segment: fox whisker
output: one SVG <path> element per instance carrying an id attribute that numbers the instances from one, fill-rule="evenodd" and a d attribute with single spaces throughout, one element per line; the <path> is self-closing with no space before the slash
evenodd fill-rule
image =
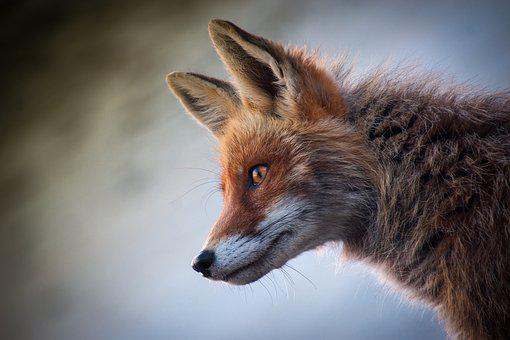
<path id="1" fill-rule="evenodd" d="M 296 269 L 294 267 L 287 263 L 286 265 L 285 263 L 285 267 L 287 267 L 292 270 L 299 274 L 299 275 L 305 279 L 316 289 L 317 289 L 317 287 L 315 283 L 305 275 L 303 273 Z"/>

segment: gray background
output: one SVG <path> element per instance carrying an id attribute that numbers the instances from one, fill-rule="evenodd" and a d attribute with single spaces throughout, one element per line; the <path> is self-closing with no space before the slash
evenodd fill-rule
<path id="1" fill-rule="evenodd" d="M 357 74 L 388 59 L 443 71 L 461 81 L 470 81 L 494 90 L 510 86 L 510 7 L 507 2 L 400 1 L 382 2 L 354 1 L 241 1 L 202 2 L 190 1 L 81 1 L 3 1 L 1 22 L 2 62 L 0 113 L 0 266 L 0 338 L 5 339 L 252 339 L 440 339 L 446 336 L 432 311 L 410 303 L 389 287 L 381 284 L 369 268 L 357 263 L 338 263 L 339 250 L 331 247 L 301 255 L 290 264 L 311 279 L 316 287 L 292 270 L 293 286 L 278 272 L 268 280 L 241 289 L 203 280 L 188 266 L 221 209 L 221 195 L 215 191 L 215 175 L 195 168 L 217 171 L 215 141 L 186 115 L 166 87 L 164 76 L 172 70 L 190 70 L 227 77 L 208 40 L 207 23 L 213 17 L 231 19 L 252 32 L 290 43 L 318 48 L 327 56 L 347 51 L 357 59 Z"/>

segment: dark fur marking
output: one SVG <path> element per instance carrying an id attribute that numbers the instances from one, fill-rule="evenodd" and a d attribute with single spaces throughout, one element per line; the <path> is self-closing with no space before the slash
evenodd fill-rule
<path id="1" fill-rule="evenodd" d="M 377 137 L 379 137 L 383 134 L 376 134 L 376 130 L 389 115 L 394 109 L 396 105 L 394 102 L 389 102 L 384 108 L 384 109 L 381 113 L 381 114 L 375 117 L 371 127 L 370 127 L 368 136 L 369 140 L 373 140 Z"/>

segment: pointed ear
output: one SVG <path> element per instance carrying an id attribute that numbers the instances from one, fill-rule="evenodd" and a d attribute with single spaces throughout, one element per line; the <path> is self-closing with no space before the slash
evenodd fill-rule
<path id="1" fill-rule="evenodd" d="M 225 123 L 230 115 L 238 110 L 241 105 L 240 100 L 236 92 L 230 83 L 217 79 L 194 73 L 174 72 L 167 76 L 167 82 L 169 87 L 189 113 L 216 136 L 222 135 Z"/>
<path id="2" fill-rule="evenodd" d="M 299 50 L 288 51 L 280 44 L 251 34 L 227 21 L 215 19 L 209 23 L 209 31 L 212 42 L 219 55 L 236 81 L 243 103 L 249 107 L 255 107 L 269 112 L 282 111 L 294 118 L 308 119 L 325 114 L 344 114 L 345 106 L 338 87 L 330 75 L 311 57 L 307 57 L 303 51 Z M 279 105 L 283 107 L 278 110 Z"/>

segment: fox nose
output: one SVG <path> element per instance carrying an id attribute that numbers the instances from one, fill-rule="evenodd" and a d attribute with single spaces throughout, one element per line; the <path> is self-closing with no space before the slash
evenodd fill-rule
<path id="1" fill-rule="evenodd" d="M 214 262 L 215 256 L 213 251 L 208 250 L 204 250 L 199 253 L 199 255 L 194 258 L 192 262 L 192 267 L 195 271 L 200 272 L 205 276 L 210 276 L 210 274 L 209 269 L 213 262 Z"/>

